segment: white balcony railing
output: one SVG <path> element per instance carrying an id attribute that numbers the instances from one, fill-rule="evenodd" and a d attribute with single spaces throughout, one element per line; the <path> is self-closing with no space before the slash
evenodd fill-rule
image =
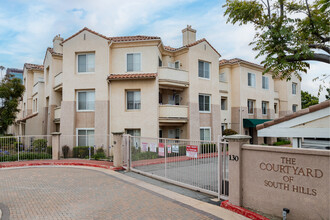
<path id="1" fill-rule="evenodd" d="M 159 117 L 165 119 L 187 119 L 188 117 L 188 106 L 180 105 L 160 105 L 159 107 L 159 111 L 160 113 Z"/>
<path id="2" fill-rule="evenodd" d="M 54 109 L 54 118 L 55 120 L 59 120 L 61 116 L 61 106 L 57 107 Z"/>
<path id="3" fill-rule="evenodd" d="M 167 67 L 160 67 L 159 70 L 159 80 L 162 81 L 169 81 L 176 82 L 189 83 L 188 72 L 183 70 Z"/>
<path id="4" fill-rule="evenodd" d="M 62 79 L 62 72 L 58 73 L 56 76 L 55 74 L 54 81 L 54 87 L 56 87 L 62 84 L 63 80 Z"/>

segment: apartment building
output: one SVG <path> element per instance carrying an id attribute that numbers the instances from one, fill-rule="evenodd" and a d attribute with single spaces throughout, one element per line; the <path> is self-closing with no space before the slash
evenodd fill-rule
<path id="1" fill-rule="evenodd" d="M 231 128 L 239 133 L 252 136 L 251 143 L 258 144 L 270 144 L 276 139 L 272 138 L 257 138 L 256 125 L 281 117 L 301 109 L 301 95 L 300 90 L 301 86 L 300 81 L 297 77 L 293 75 L 291 80 L 287 81 L 272 78 L 271 72 L 263 75 L 264 67 L 241 59 L 236 58 L 228 60 L 223 59 L 219 61 L 219 75 L 220 85 L 221 107 L 221 123 L 222 129 L 227 128 Z"/>
<path id="2" fill-rule="evenodd" d="M 218 63 L 220 55 L 205 38 L 196 41 L 196 30 L 188 26 L 182 32 L 183 45 L 178 48 L 164 46 L 160 37 L 146 36 L 106 37 L 87 28 L 83 29 L 65 40 L 57 35 L 53 41 L 53 48 L 47 48 L 43 66 L 26 64 L 24 68 L 24 83 L 26 90 L 23 100 L 23 117 L 17 121 L 23 127 L 19 134 L 48 134 L 59 130 L 62 134 L 61 145 L 66 144 L 70 146 L 84 145 L 109 146 L 112 132 L 125 132 L 136 136 L 153 137 L 163 137 L 199 140 L 215 140 L 221 133 L 219 124 L 220 118 L 219 71 Z"/>

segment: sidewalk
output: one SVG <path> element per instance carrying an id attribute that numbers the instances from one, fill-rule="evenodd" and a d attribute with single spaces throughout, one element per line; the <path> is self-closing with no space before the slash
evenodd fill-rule
<path id="1" fill-rule="evenodd" d="M 31 166 L 59 166 L 63 165 L 64 166 L 85 166 L 102 168 L 109 169 L 113 164 L 113 162 L 101 161 L 82 159 L 63 159 L 61 160 L 35 160 L 25 161 L 5 162 L 1 162 L 0 164 L 0 168 L 22 167 Z"/>

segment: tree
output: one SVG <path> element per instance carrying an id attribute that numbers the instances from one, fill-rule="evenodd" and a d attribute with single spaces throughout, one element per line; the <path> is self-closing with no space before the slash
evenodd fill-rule
<path id="1" fill-rule="evenodd" d="M 21 83 L 20 79 L 16 78 L 11 78 L 11 76 L 7 75 L 2 79 L 2 80 L 0 84 L 0 100 L 2 101 L 2 105 L 0 105 L 0 134 L 2 134 L 6 133 L 6 131 L 9 125 L 13 124 L 16 117 L 16 113 L 20 112 L 19 111 L 18 107 L 19 101 L 22 96 L 25 89 L 25 88 Z"/>
<path id="2" fill-rule="evenodd" d="M 296 0 L 275 0 L 271 3 L 270 0 L 253 0 L 249 1 L 233 0 L 228 0 L 224 6 L 226 10 L 224 14 L 228 16 L 227 23 L 243 25 L 250 23 L 254 25 L 256 32 L 254 41 L 250 43 L 256 46 L 252 49 L 259 52 L 256 58 L 266 56 L 262 62 L 265 68 L 264 73 L 272 71 L 274 76 L 283 79 L 291 80 L 291 74 L 295 74 L 299 78 L 301 78 L 299 72 L 301 71 L 306 73 L 310 65 L 307 61 L 317 61 L 329 64 L 330 62 L 329 31 L 330 27 L 329 23 L 330 19 L 329 5 L 329 0 L 316 0 L 311 3 L 306 0 L 294 1 Z"/>
<path id="3" fill-rule="evenodd" d="M 308 107 L 319 103 L 319 98 L 316 97 L 310 94 L 306 91 L 307 92 L 301 91 L 301 103 L 302 109 L 306 108 Z"/>

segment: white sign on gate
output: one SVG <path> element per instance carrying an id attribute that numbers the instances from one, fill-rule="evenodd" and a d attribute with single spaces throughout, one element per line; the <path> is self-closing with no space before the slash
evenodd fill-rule
<path id="1" fill-rule="evenodd" d="M 150 151 L 153 152 L 157 152 L 157 144 L 153 143 L 150 143 Z"/>
<path id="2" fill-rule="evenodd" d="M 192 145 L 187 145 L 186 150 L 186 156 L 188 157 L 197 158 L 198 150 L 198 146 Z"/>
<path id="3" fill-rule="evenodd" d="M 179 146 L 177 145 L 173 145 L 172 148 L 172 152 L 175 153 L 179 153 Z"/>

